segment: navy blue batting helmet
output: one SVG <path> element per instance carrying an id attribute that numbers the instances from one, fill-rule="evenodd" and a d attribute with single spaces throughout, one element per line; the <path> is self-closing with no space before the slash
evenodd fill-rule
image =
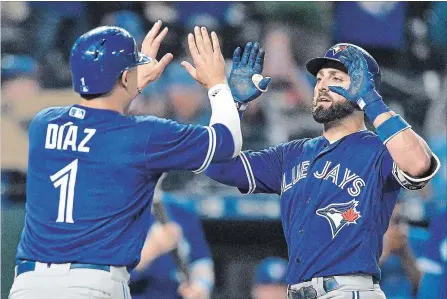
<path id="1" fill-rule="evenodd" d="M 316 76 L 320 69 L 326 67 L 339 69 L 347 73 L 347 69 L 339 59 L 339 57 L 346 48 L 352 47 L 361 52 L 367 63 L 368 67 L 368 71 L 373 75 L 373 79 L 375 83 L 376 90 L 380 90 L 381 80 L 381 75 L 379 67 L 376 61 L 367 51 L 360 47 L 352 44 L 346 43 L 340 43 L 331 47 L 326 53 L 324 57 L 320 57 L 314 58 L 307 62 L 306 67 L 309 72 L 313 75 Z"/>
<path id="2" fill-rule="evenodd" d="M 129 32 L 122 28 L 114 26 L 103 26 L 94 29 L 84 34 L 77 39 L 72 48 L 70 59 L 73 87 L 76 92 L 82 94 L 102 94 L 111 91 L 118 80 L 124 71 L 138 65 L 150 63 L 153 59 L 139 52 L 135 40 Z"/>

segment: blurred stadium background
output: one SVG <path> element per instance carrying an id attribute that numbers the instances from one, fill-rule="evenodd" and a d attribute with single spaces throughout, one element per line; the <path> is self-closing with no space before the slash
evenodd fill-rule
<path id="1" fill-rule="evenodd" d="M 130 107 L 133 114 L 151 114 L 187 123 L 207 124 L 210 113 L 206 92 L 188 76 L 179 63 L 183 58 L 189 59 L 185 45 L 187 33 L 192 31 L 194 25 L 203 25 L 219 33 L 225 59 L 231 59 L 233 50 L 249 41 L 260 41 L 267 53 L 264 74 L 274 77 L 269 92 L 251 104 L 243 119 L 244 149 L 259 149 L 297 138 L 317 136 L 322 128 L 314 122 L 309 111 L 313 89 L 313 79 L 304 69 L 305 62 L 314 56 L 323 55 L 326 49 L 335 42 L 352 42 L 367 49 L 378 61 L 383 73 L 382 95 L 387 103 L 407 120 L 419 134 L 425 137 L 444 166 L 429 187 L 419 192 L 402 192 L 397 222 L 415 255 L 421 271 L 432 271 L 431 264 L 424 262 L 424 245 L 429 236 L 427 230 L 432 216 L 446 209 L 446 167 L 447 41 L 447 2 L 162 2 L 1 2 L 1 205 L 2 209 L 1 258 L 1 276 L 2 298 L 6 298 L 13 279 L 14 255 L 23 224 L 27 159 L 27 127 L 34 114 L 44 107 L 76 103 L 79 97 L 72 91 L 68 61 L 70 48 L 78 36 L 96 26 L 114 24 L 128 29 L 140 42 L 155 21 L 161 19 L 170 30 L 159 53 L 172 52 L 175 58 L 161 78 L 145 90 Z M 170 174 L 163 184 L 167 199 L 176 201 L 195 211 L 202 217 L 206 235 L 211 246 L 216 267 L 216 286 L 213 298 L 249 298 L 252 280 L 241 277 L 253 277 L 254 264 L 262 258 L 273 255 L 288 257 L 279 219 L 279 197 L 263 195 L 241 196 L 236 190 L 213 182 L 204 176 L 179 172 Z M 391 254 L 382 265 L 383 273 L 382 287 L 389 299 L 412 298 L 410 283 L 398 255 Z"/>

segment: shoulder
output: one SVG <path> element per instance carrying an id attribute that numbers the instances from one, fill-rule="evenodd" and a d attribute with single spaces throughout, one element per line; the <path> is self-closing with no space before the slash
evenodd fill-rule
<path id="1" fill-rule="evenodd" d="M 365 145 L 372 146 L 375 148 L 386 148 L 386 147 L 375 133 L 369 130 L 365 130 L 360 132 L 359 132 L 356 137 L 353 141 L 357 143 L 358 142 Z"/>
<path id="2" fill-rule="evenodd" d="M 41 122 L 45 122 L 46 123 L 58 117 L 67 111 L 70 107 L 71 106 L 67 106 L 63 107 L 49 107 L 45 108 L 40 111 L 33 117 L 31 121 L 30 126 Z"/>
<path id="3" fill-rule="evenodd" d="M 357 152 L 360 148 L 362 153 L 367 154 L 371 156 L 377 156 L 377 154 L 380 156 L 384 154 L 389 154 L 387 147 L 383 143 L 377 135 L 373 132 L 369 130 L 365 130 L 358 133 L 352 138 L 347 139 L 347 142 L 351 143 L 353 146 L 349 146 L 347 147 L 353 149 Z"/>
<path id="4" fill-rule="evenodd" d="M 282 150 L 285 151 L 293 151 L 300 150 L 305 146 L 309 144 L 309 142 L 313 140 L 314 139 L 307 138 L 303 138 L 305 139 L 300 139 L 294 140 L 278 145 L 277 148 Z M 316 139 L 318 138 L 313 138 Z"/>
<path id="5" fill-rule="evenodd" d="M 33 119 L 40 119 L 49 117 L 62 114 L 63 113 L 67 111 L 70 107 L 71 106 L 66 106 L 62 107 L 48 107 L 43 109 L 36 114 Z"/>
<path id="6" fill-rule="evenodd" d="M 173 120 L 158 117 L 149 115 L 140 115 L 136 116 L 130 116 L 129 119 L 134 122 L 137 126 L 152 126 L 160 128 L 173 129 L 181 129 L 187 126 L 189 125 L 187 125 L 181 124 Z"/>
<path id="7" fill-rule="evenodd" d="M 139 131 L 143 131 L 147 133 L 151 132 L 156 133 L 160 131 L 160 128 L 166 128 L 170 126 L 171 124 L 169 120 L 150 115 L 140 115 L 136 116 L 129 116 L 128 119 L 137 129 Z"/>

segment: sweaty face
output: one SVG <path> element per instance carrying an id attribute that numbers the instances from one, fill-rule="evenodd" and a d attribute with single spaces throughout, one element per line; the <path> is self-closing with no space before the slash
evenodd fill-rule
<path id="1" fill-rule="evenodd" d="M 329 90 L 328 86 L 340 86 L 346 89 L 349 89 L 350 80 L 349 75 L 346 73 L 337 69 L 331 68 L 322 68 L 318 73 L 316 79 L 317 82 L 314 89 L 314 95 L 312 107 L 312 114 L 315 121 L 319 123 L 327 123 L 335 120 L 342 119 L 354 113 L 357 109 L 357 105 L 349 101 L 340 95 Z"/>

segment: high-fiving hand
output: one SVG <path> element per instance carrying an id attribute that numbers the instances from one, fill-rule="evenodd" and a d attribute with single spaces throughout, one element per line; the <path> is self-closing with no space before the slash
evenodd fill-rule
<path id="1" fill-rule="evenodd" d="M 188 45 L 195 67 L 188 62 L 184 61 L 181 64 L 193 78 L 206 88 L 208 89 L 215 85 L 222 83 L 227 83 L 225 68 L 225 62 L 220 47 L 219 41 L 216 33 L 212 31 L 210 40 L 207 29 L 203 27 L 200 28 L 196 26 L 194 29 L 194 35 L 190 33 L 188 36 Z"/>
<path id="2" fill-rule="evenodd" d="M 255 99 L 268 89 L 266 88 L 271 80 L 270 76 L 264 78 L 261 74 L 263 69 L 265 50 L 260 47 L 258 42 L 255 43 L 249 42 L 246 44 L 241 60 L 241 48 L 239 47 L 234 51 L 233 60 L 233 64 L 229 79 L 229 84 L 235 101 L 242 104 L 245 104 Z"/>
<path id="3" fill-rule="evenodd" d="M 155 60 L 162 41 L 168 32 L 168 28 L 166 27 L 159 33 L 162 23 L 160 20 L 156 22 L 143 40 L 141 52 L 146 55 L 152 58 L 152 62 L 148 64 L 138 65 L 138 87 L 140 91 L 145 88 L 148 84 L 153 82 L 157 80 L 170 62 L 173 58 L 173 55 L 170 53 L 165 54 L 160 61 Z"/>

